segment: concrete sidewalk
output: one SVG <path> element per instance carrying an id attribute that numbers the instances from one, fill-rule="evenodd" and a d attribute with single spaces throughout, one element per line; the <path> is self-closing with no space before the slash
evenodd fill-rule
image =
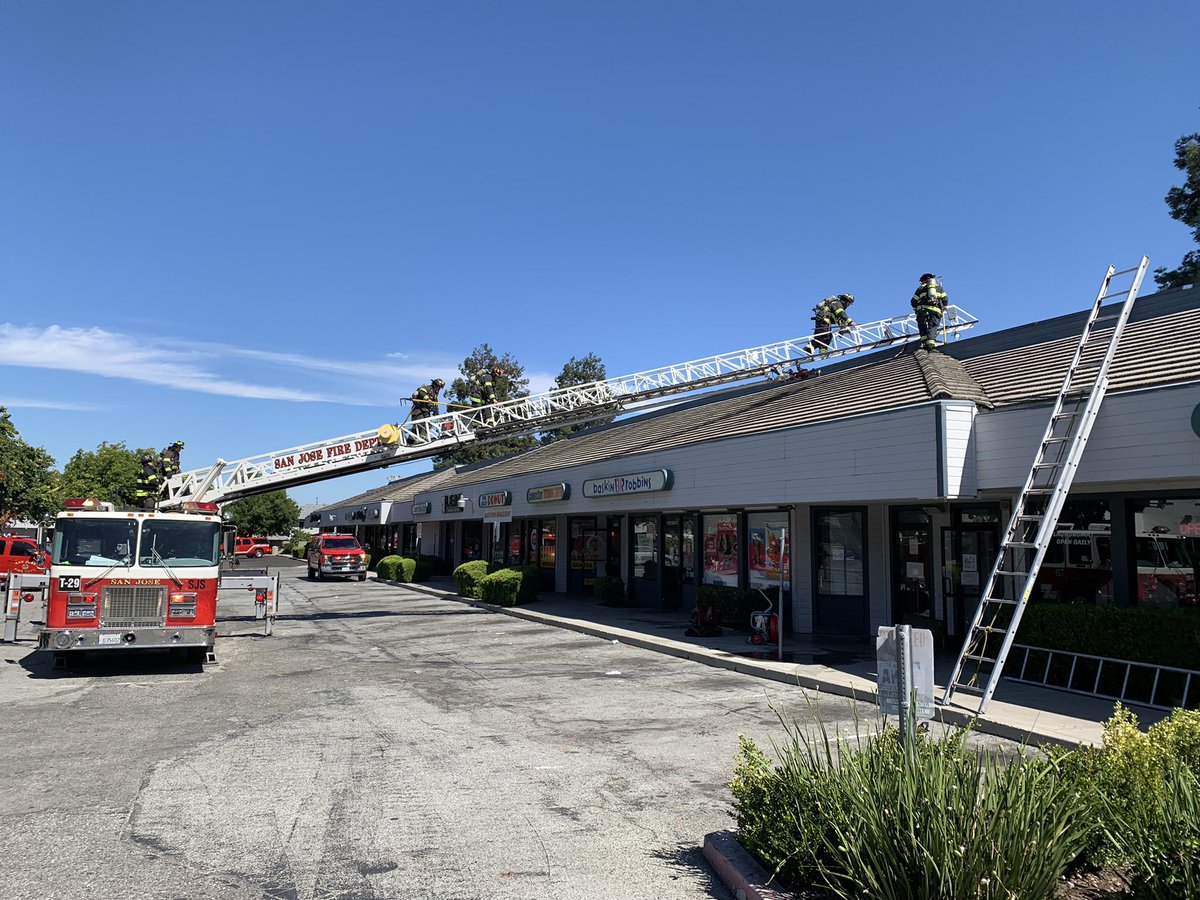
<path id="1" fill-rule="evenodd" d="M 719 637 L 687 637 L 690 613 L 651 608 L 616 608 L 604 606 L 588 595 L 543 594 L 530 606 L 500 607 L 457 596 L 453 577 L 442 576 L 404 587 L 522 619 L 621 642 L 704 664 L 870 702 L 876 698 L 875 648 L 873 639 L 828 638 L 810 635 L 784 635 L 782 662 L 775 647 L 751 644 L 747 634 L 727 630 Z M 1102 723 L 1112 715 L 1114 702 L 1061 691 L 1002 680 L 984 717 L 977 716 L 978 697 L 957 695 L 951 704 L 937 707 L 939 721 L 959 726 L 970 724 L 979 732 L 1032 744 L 1055 743 L 1070 746 L 1101 743 Z M 956 658 L 944 654 L 935 660 L 936 697 L 940 697 Z M 1165 717 L 1165 712 L 1130 704 L 1144 726 Z"/>

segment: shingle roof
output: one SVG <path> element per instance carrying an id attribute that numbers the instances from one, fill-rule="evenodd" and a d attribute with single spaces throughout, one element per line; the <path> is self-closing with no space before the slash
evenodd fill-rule
<path id="1" fill-rule="evenodd" d="M 959 341 L 934 354 L 908 348 L 881 351 L 861 360 L 831 366 L 823 375 L 800 382 L 744 386 L 710 394 L 667 410 L 617 422 L 457 475 L 452 484 L 468 484 L 686 445 L 703 441 L 795 427 L 904 407 L 937 399 L 972 400 L 985 408 L 1055 396 L 1079 339 L 1086 311 Z M 1137 301 L 1110 373 L 1110 390 L 1125 390 L 1200 379 L 1200 291 L 1170 291 Z M 1095 331 L 1084 360 L 1100 360 L 1112 329 Z"/>

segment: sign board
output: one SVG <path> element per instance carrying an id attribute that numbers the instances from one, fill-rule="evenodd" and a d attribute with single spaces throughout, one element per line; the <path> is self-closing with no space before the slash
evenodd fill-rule
<path id="1" fill-rule="evenodd" d="M 460 501 L 463 495 L 456 493 L 452 494 L 443 495 L 442 510 L 445 513 L 462 511 L 466 504 L 460 505 Z"/>
<path id="2" fill-rule="evenodd" d="M 526 502 L 531 503 L 537 503 L 566 500 L 570 495 L 570 486 L 566 482 L 549 485 L 529 488 L 526 493 Z"/>
<path id="3" fill-rule="evenodd" d="M 662 469 L 653 471 L 585 480 L 583 484 L 583 495 L 588 498 L 598 498 L 668 490 L 673 486 L 673 476 L 669 470 Z"/>
<path id="4" fill-rule="evenodd" d="M 502 507 L 498 508 L 491 508 L 483 510 L 482 517 L 483 521 L 496 523 L 511 522 L 513 518 L 513 513 L 511 507 Z"/>
<path id="5" fill-rule="evenodd" d="M 900 680 L 897 627 L 879 627 L 876 644 L 878 681 L 877 686 L 880 711 L 885 715 L 900 715 Z M 912 628 L 912 685 L 916 695 L 916 708 L 913 714 L 916 719 L 932 719 L 934 715 L 934 657 L 932 632 L 928 629 Z"/>
<path id="6" fill-rule="evenodd" d="M 428 502 L 413 503 L 411 507 L 411 515 L 425 515 L 431 513 L 432 503 L 427 501 Z"/>
<path id="7" fill-rule="evenodd" d="M 477 505 L 481 509 L 490 509 L 500 507 L 505 507 L 511 505 L 512 495 L 510 491 L 499 491 L 479 495 Z"/>

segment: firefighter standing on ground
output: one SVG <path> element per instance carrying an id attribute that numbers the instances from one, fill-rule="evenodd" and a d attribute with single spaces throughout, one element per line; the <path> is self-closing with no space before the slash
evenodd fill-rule
<path id="1" fill-rule="evenodd" d="M 159 467 L 153 455 L 146 454 L 141 457 L 142 471 L 137 480 L 137 486 L 134 493 L 136 505 L 143 510 L 154 510 L 159 492 Z"/>
<path id="2" fill-rule="evenodd" d="M 469 383 L 471 408 L 473 412 L 478 411 L 497 402 L 493 381 L 504 374 L 503 370 L 498 366 L 479 368 L 470 376 Z M 485 420 L 482 415 L 473 417 L 478 424 L 494 425 L 494 417 L 490 413 Z"/>
<path id="3" fill-rule="evenodd" d="M 915 313 L 924 349 L 928 351 L 937 350 L 937 333 L 941 325 L 943 314 L 947 305 L 947 294 L 941 287 L 935 275 L 928 273 L 921 275 L 919 285 L 911 300 L 911 305 Z"/>
<path id="4" fill-rule="evenodd" d="M 828 297 L 818 303 L 813 309 L 814 333 L 812 340 L 803 350 L 810 355 L 828 350 L 832 339 L 832 330 L 835 325 L 841 328 L 851 328 L 855 324 L 848 314 L 848 307 L 856 301 L 852 294 L 844 294 Z"/>

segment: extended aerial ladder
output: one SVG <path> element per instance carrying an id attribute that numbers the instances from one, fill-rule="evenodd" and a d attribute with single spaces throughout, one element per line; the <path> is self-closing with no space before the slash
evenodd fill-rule
<path id="1" fill-rule="evenodd" d="M 1149 262 L 1144 255 L 1138 266 L 1118 272 L 1110 265 L 1103 280 L 1056 399 L 1032 465 L 1013 509 L 1007 529 L 941 702 L 948 703 L 956 690 L 981 695 L 978 713 L 986 711 L 996 687 L 1068 495 L 1108 385 L 1108 373 Z M 1111 323 L 1112 329 L 1103 357 L 1097 362 L 1083 359 L 1098 325 Z M 1101 317 L 1101 309 L 1106 301 L 1123 301 L 1115 315 Z M 1126 287 L 1113 287 L 1114 279 L 1132 275 Z"/>
<path id="2" fill-rule="evenodd" d="M 806 349 L 814 339 L 810 336 L 709 357 L 624 376 L 567 387 L 496 403 L 478 410 L 454 411 L 230 462 L 220 459 L 208 468 L 180 473 L 169 480 L 160 508 L 176 508 L 186 499 L 221 503 L 259 493 L 291 487 L 438 455 L 467 442 L 490 442 L 652 408 L 671 402 L 675 396 L 777 373 L 788 366 L 828 360 L 917 340 L 920 332 L 913 313 L 837 330 L 822 353 L 815 354 Z M 956 338 L 960 332 L 974 326 L 978 320 L 957 306 L 948 306 L 943 316 L 943 339 Z"/>

